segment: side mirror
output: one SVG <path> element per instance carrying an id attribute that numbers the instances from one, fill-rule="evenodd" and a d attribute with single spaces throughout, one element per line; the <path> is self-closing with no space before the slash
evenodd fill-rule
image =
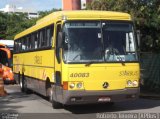
<path id="1" fill-rule="evenodd" d="M 63 42 L 62 36 L 62 32 L 59 32 L 58 35 L 58 44 L 57 44 L 59 49 L 60 48 L 62 47 L 62 40 Z"/>
<path id="2" fill-rule="evenodd" d="M 61 61 L 60 52 L 61 51 L 60 48 L 62 48 L 62 40 L 63 42 L 62 37 L 62 32 L 58 32 L 57 42 L 56 55 L 58 63 L 62 62 Z"/>

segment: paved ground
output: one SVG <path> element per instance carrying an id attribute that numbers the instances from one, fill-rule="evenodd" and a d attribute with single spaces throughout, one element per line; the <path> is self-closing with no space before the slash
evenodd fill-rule
<path id="1" fill-rule="evenodd" d="M 160 100 L 158 99 L 147 99 L 141 98 L 135 101 L 132 101 L 117 103 L 113 106 L 112 107 L 106 104 L 96 105 L 89 105 L 73 106 L 67 107 L 60 109 L 53 109 L 51 103 L 49 102 L 43 97 L 39 95 L 35 94 L 27 94 L 29 95 L 20 92 L 20 89 L 18 85 L 9 85 L 5 86 L 5 88 L 9 94 L 9 95 L 5 97 L 0 97 L 0 119 L 1 119 L 2 115 L 4 117 L 10 114 L 12 114 L 8 116 L 14 116 L 14 117 L 18 116 L 18 119 L 20 118 L 24 119 L 37 118 L 41 119 L 42 118 L 51 119 L 55 118 L 55 119 L 59 118 L 60 119 L 81 119 L 85 118 L 85 119 L 106 118 L 110 118 L 105 115 L 108 114 L 117 114 L 111 116 L 115 116 L 118 114 L 125 114 L 123 113 L 135 114 L 135 116 L 140 114 L 147 114 L 147 116 L 146 115 L 142 115 L 142 117 L 144 116 L 148 117 L 151 116 L 158 118 L 159 117 L 160 109 Z M 151 114 L 156 113 L 155 116 Z"/>

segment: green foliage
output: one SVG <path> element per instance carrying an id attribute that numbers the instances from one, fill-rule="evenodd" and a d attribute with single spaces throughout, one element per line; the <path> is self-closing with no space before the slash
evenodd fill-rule
<path id="1" fill-rule="evenodd" d="M 159 52 L 160 50 L 160 39 L 159 35 L 160 31 L 160 1 L 158 0 L 94 0 L 92 3 L 87 5 L 87 9 L 94 10 L 102 10 L 115 11 L 126 12 L 131 14 L 136 26 L 136 28 L 140 30 L 141 32 L 141 50 L 144 51 L 150 51 Z"/>
<path id="2" fill-rule="evenodd" d="M 23 13 L 19 14 L 15 14 L 13 12 L 12 14 L 6 13 L 0 13 L 0 39 L 14 39 L 14 36 L 18 33 L 31 26 L 34 24 L 35 24 L 36 19 L 28 19 L 27 14 L 23 14 Z"/>
<path id="3" fill-rule="evenodd" d="M 6 38 L 6 31 L 5 33 L 6 27 L 6 19 L 7 19 L 5 14 L 1 13 L 0 14 L 0 39 L 4 38 L 5 36 Z"/>
<path id="4" fill-rule="evenodd" d="M 55 9 L 53 8 L 52 10 L 48 11 L 40 11 L 39 14 L 39 18 L 41 18 L 53 12 L 57 11 L 61 11 L 61 9 Z"/>
<path id="5" fill-rule="evenodd" d="M 20 32 L 34 24 L 35 23 L 31 21 L 33 20 L 28 19 L 27 14 L 17 14 L 19 15 L 15 14 L 8 14 L 7 17 L 7 23 L 6 36 L 7 34 L 6 39 L 13 39 L 16 34 Z"/>

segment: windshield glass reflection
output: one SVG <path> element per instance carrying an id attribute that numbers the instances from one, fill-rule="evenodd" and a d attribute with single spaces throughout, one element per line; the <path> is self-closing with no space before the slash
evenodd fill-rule
<path id="1" fill-rule="evenodd" d="M 102 50 L 101 35 L 101 31 L 100 22 L 72 22 L 70 23 L 66 23 L 65 26 L 65 30 L 64 28 L 65 33 L 64 48 L 64 59 L 68 62 L 79 62 L 96 61 L 102 61 L 104 60 L 102 54 Z"/>
<path id="2" fill-rule="evenodd" d="M 133 29 L 132 25 L 127 23 L 114 23 L 104 22 L 103 25 L 103 38 L 105 53 L 105 57 L 106 61 L 135 61 L 137 59 L 135 51 L 135 45 Z"/>
<path id="3" fill-rule="evenodd" d="M 122 62 L 129 61 L 137 61 L 135 42 L 133 28 L 132 24 L 128 23 L 107 22 L 93 21 L 71 21 L 64 24 L 63 31 L 64 38 L 63 41 L 63 53 L 64 61 L 67 63 L 81 63 L 102 62 L 119 62 L 124 61 Z"/>

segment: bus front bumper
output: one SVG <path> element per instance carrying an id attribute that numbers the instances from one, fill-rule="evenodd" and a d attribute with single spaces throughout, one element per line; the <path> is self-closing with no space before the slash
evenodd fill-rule
<path id="1" fill-rule="evenodd" d="M 139 90 L 140 92 L 139 88 L 128 88 L 126 89 L 121 90 L 107 91 L 84 91 L 86 90 L 80 91 L 68 91 L 64 90 L 63 93 L 63 104 L 67 105 L 78 104 L 86 104 L 99 103 L 116 102 L 124 101 L 129 100 L 133 100 L 138 98 L 139 96 Z"/>

